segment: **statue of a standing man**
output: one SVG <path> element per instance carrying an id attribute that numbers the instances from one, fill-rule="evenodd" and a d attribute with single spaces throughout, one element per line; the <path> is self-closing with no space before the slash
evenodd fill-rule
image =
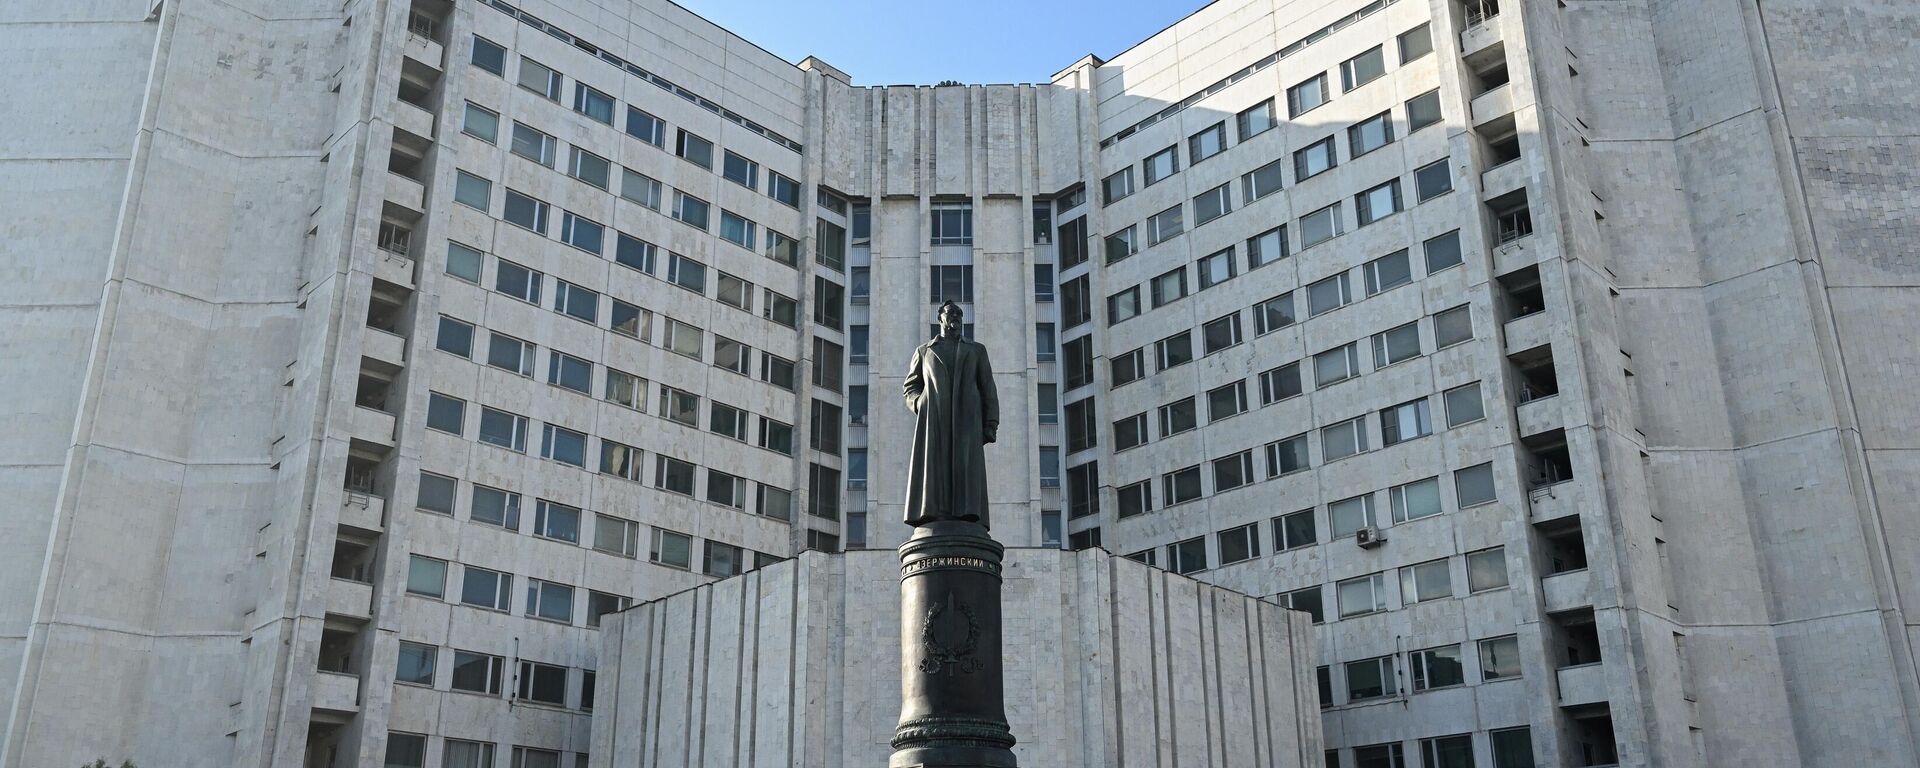
<path id="1" fill-rule="evenodd" d="M 942 520 L 970 521 L 988 527 L 987 483 L 984 459 L 984 444 L 995 442 L 999 418 L 997 397 L 986 347 L 962 337 L 963 312 L 958 305 L 948 301 L 939 309 L 939 336 L 917 347 L 903 385 L 905 405 L 917 415 L 905 506 L 905 522 L 915 527 Z"/>

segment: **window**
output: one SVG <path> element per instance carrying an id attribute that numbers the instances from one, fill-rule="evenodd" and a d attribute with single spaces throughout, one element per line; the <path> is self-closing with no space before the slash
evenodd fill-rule
<path id="1" fill-rule="evenodd" d="M 1319 244 L 1343 233 L 1339 204 L 1336 203 L 1304 215 L 1300 219 L 1300 225 L 1303 248 Z"/>
<path id="2" fill-rule="evenodd" d="M 446 265 L 446 273 L 471 283 L 480 283 L 484 261 L 484 255 L 476 249 L 454 242 L 449 242 Z"/>
<path id="3" fill-rule="evenodd" d="M 1269 477 L 1276 477 L 1305 470 L 1310 466 L 1308 439 L 1308 433 L 1302 433 L 1269 443 L 1265 447 L 1267 456 Z"/>
<path id="4" fill-rule="evenodd" d="M 1137 230 L 1135 225 L 1130 225 L 1123 229 L 1105 236 L 1103 250 L 1106 262 L 1112 264 L 1134 254 L 1138 249 Z"/>
<path id="5" fill-rule="evenodd" d="M 495 331 L 489 336 L 488 365 L 524 376 L 532 376 L 534 362 L 534 348 L 532 344 Z"/>
<path id="6" fill-rule="evenodd" d="M 1069 467 L 1067 471 L 1067 494 L 1070 501 L 1069 516 L 1075 519 L 1099 513 L 1099 480 L 1097 463 L 1090 462 Z"/>
<path id="7" fill-rule="evenodd" d="M 1236 118 L 1239 141 L 1244 142 L 1251 138 L 1275 127 L 1277 123 L 1274 99 L 1268 99 L 1239 113 Z"/>
<path id="8" fill-rule="evenodd" d="M 1280 594 L 1277 599 L 1281 604 L 1292 610 L 1304 612 L 1310 616 L 1312 623 L 1317 624 L 1324 623 L 1324 611 L 1322 591 L 1319 585 Z"/>
<path id="9" fill-rule="evenodd" d="M 871 204 L 862 202 L 854 204 L 848 217 L 851 243 L 871 242 L 872 209 Z M 1044 238 L 1036 242 L 1045 243 Z M 1036 210 L 1036 216 L 1040 211 Z"/>
<path id="10" fill-rule="evenodd" d="M 936 265 L 931 267 L 930 293 L 929 302 L 936 305 L 949 301 L 960 303 L 971 303 L 973 299 L 973 267 L 969 265 Z"/>
<path id="11" fill-rule="evenodd" d="M 570 624 L 572 616 L 573 587 L 566 585 L 534 579 L 528 579 L 526 598 L 525 615 Z"/>
<path id="12" fill-rule="evenodd" d="M 663 145 L 665 123 L 658 118 L 634 107 L 629 105 L 626 114 L 625 130 L 627 134 L 658 147 Z"/>
<path id="13" fill-rule="evenodd" d="M 1385 146 L 1394 140 L 1390 112 L 1382 113 L 1358 122 L 1348 128 L 1350 156 L 1356 158 Z"/>
<path id="14" fill-rule="evenodd" d="M 556 286 L 553 309 L 564 314 L 589 323 L 597 323 L 597 310 L 599 295 L 595 292 L 561 280 L 555 280 Z"/>
<path id="15" fill-rule="evenodd" d="M 1314 544 L 1318 540 L 1313 508 L 1309 508 L 1273 518 L 1276 551 L 1290 550 Z M 1310 589 L 1314 594 L 1316 622 L 1319 621 L 1319 588 L 1315 587 Z"/>
<path id="16" fill-rule="evenodd" d="M 1142 481 L 1121 487 L 1116 490 L 1119 517 L 1123 519 L 1152 511 L 1151 481 Z"/>
<path id="17" fill-rule="evenodd" d="M 1460 644 L 1409 652 L 1408 656 L 1412 689 L 1416 692 L 1465 684 Z M 1433 740 L 1424 740 L 1423 747 Z M 1434 765 L 1429 761 L 1428 766 Z"/>
<path id="18" fill-rule="evenodd" d="M 1401 210 L 1401 201 L 1399 181 L 1395 179 L 1362 192 L 1355 197 L 1359 226 L 1365 226 Z"/>
<path id="19" fill-rule="evenodd" d="M 1447 559 L 1440 559 L 1414 565 L 1402 567 L 1400 571 L 1402 604 L 1409 604 L 1450 597 L 1452 593 L 1449 564 Z"/>
<path id="20" fill-rule="evenodd" d="M 1417 202 L 1424 202 L 1451 191 L 1453 187 L 1450 167 L 1447 160 L 1443 159 L 1417 169 L 1414 173 Z"/>
<path id="21" fill-rule="evenodd" d="M 1340 64 L 1343 92 L 1352 90 L 1384 75 L 1385 64 L 1383 46 L 1376 46 Z"/>
<path id="22" fill-rule="evenodd" d="M 1489 739 L 1491 743 L 1493 762 L 1492 768 L 1532 768 L 1536 765 L 1533 753 L 1529 727 L 1514 728 L 1489 731 Z"/>
<path id="23" fill-rule="evenodd" d="M 1491 462 L 1454 471 L 1457 504 L 1461 509 L 1495 501 L 1497 497 Z"/>
<path id="24" fill-rule="evenodd" d="M 547 383 L 576 391 L 585 394 L 590 394 L 591 386 L 592 363 L 586 360 L 559 352 L 550 350 Z"/>
<path id="25" fill-rule="evenodd" d="M 1112 426 L 1114 435 L 1116 453 L 1145 443 L 1149 440 L 1146 414 L 1142 412 L 1114 421 Z"/>
<path id="26" fill-rule="evenodd" d="M 935 203 L 931 210 L 931 245 L 971 245 L 973 241 L 973 212 L 970 203 Z"/>
<path id="27" fill-rule="evenodd" d="M 1488 681 L 1518 677 L 1521 676 L 1521 669 L 1517 636 L 1509 636 L 1486 639 L 1478 642 L 1479 654 L 1483 680 Z"/>
<path id="28" fill-rule="evenodd" d="M 1208 567 L 1205 544 L 1205 536 L 1176 543 L 1168 546 L 1169 564 L 1174 573 L 1187 574 L 1204 570 Z M 1195 481 L 1197 484 L 1197 468 L 1195 468 Z"/>
<path id="29" fill-rule="evenodd" d="M 481 408 L 479 435 L 480 441 L 518 452 L 525 452 L 528 427 L 527 417 L 488 407 Z"/>
<path id="30" fill-rule="evenodd" d="M 540 537 L 574 543 L 578 543 L 582 510 L 576 507 L 542 499 L 537 501 L 533 535 Z"/>
<path id="31" fill-rule="evenodd" d="M 1224 120 L 1190 136 L 1188 140 L 1188 154 L 1190 164 L 1196 164 L 1217 154 L 1224 150 L 1226 137 Z"/>
<path id="32" fill-rule="evenodd" d="M 720 234 L 723 239 L 751 250 L 757 249 L 758 235 L 758 228 L 755 223 L 729 211 L 722 210 L 720 218 Z"/>
<path id="33" fill-rule="evenodd" d="M 1368 449 L 1364 426 L 1365 416 L 1326 426 L 1321 429 L 1323 447 L 1322 452 L 1327 462 L 1364 452 Z"/>
<path id="34" fill-rule="evenodd" d="M 1359 375 L 1356 344 L 1350 343 L 1316 354 L 1313 359 L 1316 387 L 1321 388 Z"/>
<path id="35" fill-rule="evenodd" d="M 1203 225 L 1232 211 L 1232 204 L 1230 192 L 1230 184 L 1222 184 L 1194 198 L 1195 220 L 1196 227 Z"/>
<path id="36" fill-rule="evenodd" d="M 798 182 L 781 174 L 769 171 L 768 196 L 786 205 L 797 208 L 800 194 L 800 186 Z"/>
<path id="37" fill-rule="evenodd" d="M 758 190 L 759 164 L 731 151 L 725 151 L 723 156 L 722 171 L 723 178 L 751 189 Z"/>
<path id="38" fill-rule="evenodd" d="M 558 102 L 561 96 L 563 79 L 561 74 L 533 60 L 522 56 L 518 77 L 518 85 L 541 95 L 551 101 Z"/>
<path id="39" fill-rule="evenodd" d="M 448 561 L 417 555 L 410 555 L 408 575 L 405 589 L 407 593 L 438 599 L 444 598 Z"/>
<path id="40" fill-rule="evenodd" d="M 798 302 L 792 298 L 769 289 L 765 293 L 765 299 L 762 312 L 764 318 L 790 328 L 797 327 L 798 313 Z"/>
<path id="41" fill-rule="evenodd" d="M 1251 559 L 1260 556 L 1259 527 L 1256 522 L 1219 532 L 1217 536 L 1221 566 Z"/>
<path id="42" fill-rule="evenodd" d="M 797 266 L 799 255 L 799 242 L 788 236 L 767 228 L 766 233 L 767 238 L 764 255 L 780 263 L 790 266 Z"/>
<path id="43" fill-rule="evenodd" d="M 703 331 L 696 327 L 669 318 L 665 321 L 662 346 L 676 353 L 697 360 L 701 358 L 703 349 Z"/>
<path id="44" fill-rule="evenodd" d="M 713 146 L 711 142 L 684 129 L 677 131 L 675 154 L 680 157 L 703 168 L 711 170 L 713 163 L 712 155 L 713 151 Z"/>
<path id="45" fill-rule="evenodd" d="M 830 520 L 838 520 L 840 516 L 841 487 L 840 471 L 815 463 L 809 465 L 809 496 L 808 515 Z"/>
<path id="46" fill-rule="evenodd" d="M 1381 410 L 1382 446 L 1392 445 L 1431 434 L 1432 430 L 1428 402 L 1425 398 L 1416 400 Z"/>
<path id="47" fill-rule="evenodd" d="M 475 326 L 443 315 L 439 319 L 436 335 L 436 348 L 443 351 L 465 358 L 471 358 Z"/>
<path id="48" fill-rule="evenodd" d="M 1437 89 L 1415 97 L 1406 102 L 1407 124 L 1407 132 L 1412 133 L 1428 126 L 1439 123 L 1443 119 L 1439 94 Z"/>
<path id="49" fill-rule="evenodd" d="M 1179 168 L 1177 145 L 1166 148 L 1147 157 L 1142 164 L 1144 186 L 1149 186 L 1178 172 Z"/>
<path id="50" fill-rule="evenodd" d="M 450 687 L 454 690 L 496 695 L 501 693 L 501 682 L 504 659 L 498 656 L 455 649 Z M 491 745 L 487 745 L 489 754 L 486 763 L 471 763 L 477 765 L 491 766 Z M 449 740 L 448 746 L 449 758 L 453 752 L 453 741 Z M 454 764 L 450 758 L 448 764 Z"/>
<path id="51" fill-rule="evenodd" d="M 427 739 L 426 735 L 395 732 L 390 731 L 387 736 L 387 745 L 383 768 L 424 768 L 426 759 Z"/>
<path id="52" fill-rule="evenodd" d="M 1066 426 L 1068 450 L 1076 452 L 1097 446 L 1097 428 L 1095 423 L 1096 413 L 1094 407 L 1095 403 L 1092 398 L 1085 398 L 1066 404 Z"/>
<path id="53" fill-rule="evenodd" d="M 672 217 L 703 231 L 708 228 L 709 204 L 705 201 L 676 190 L 672 212 Z"/>
<path id="54" fill-rule="evenodd" d="M 504 612 L 510 610 L 510 602 L 512 591 L 512 575 L 472 566 L 464 566 L 461 600 L 463 604 Z"/>
<path id="55" fill-rule="evenodd" d="M 420 510 L 452 516 L 457 492 L 457 482 L 454 478 L 423 472 L 419 476 L 419 485 L 416 497 L 416 505 Z"/>
<path id="56" fill-rule="evenodd" d="M 1338 165 L 1333 135 L 1295 151 L 1293 156 L 1296 184 L 1332 169 Z"/>
<path id="57" fill-rule="evenodd" d="M 1155 214 L 1146 221 L 1150 245 L 1158 244 L 1182 233 L 1184 229 L 1182 209 L 1178 204 Z"/>
<path id="58" fill-rule="evenodd" d="M 1182 469 L 1178 469 L 1160 476 L 1161 487 L 1160 491 L 1161 497 L 1165 499 L 1168 506 L 1185 503 L 1200 498 L 1200 467 L 1193 466 Z M 1246 460 L 1251 462 L 1253 458 L 1249 454 Z"/>
<path id="59" fill-rule="evenodd" d="M 1484 404 L 1480 391 L 1480 382 L 1475 382 L 1446 390 L 1443 395 L 1448 427 L 1454 427 L 1482 419 L 1485 415 Z"/>
<path id="60" fill-rule="evenodd" d="M 697 429 L 700 397 L 695 394 L 662 385 L 660 389 L 661 395 L 661 404 L 660 413 L 668 419 Z"/>
<path id="61" fill-rule="evenodd" d="M 1059 446 L 1042 446 L 1039 450 L 1039 475 L 1041 488 L 1059 488 L 1061 478 L 1061 455 Z"/>
<path id="62" fill-rule="evenodd" d="M 517 531 L 519 526 L 520 494 L 475 484 L 473 490 L 469 519 L 477 523 L 498 526 L 510 531 Z"/>
<path id="63" fill-rule="evenodd" d="M 1194 359 L 1191 331 L 1184 331 L 1156 342 L 1156 354 L 1159 370 L 1163 371 L 1190 362 Z"/>
<path id="64" fill-rule="evenodd" d="M 637 482 L 641 480 L 641 451 L 631 446 L 601 438 L 601 449 L 600 472 L 606 474 Z"/>
<path id="65" fill-rule="evenodd" d="M 1248 204 L 1281 190 L 1284 160 L 1276 160 L 1241 176 L 1243 197 Z M 1231 209 L 1222 186 L 1221 193 L 1222 213 Z M 1201 224 L 1210 219 L 1196 212 L 1196 218 Z"/>
<path id="66" fill-rule="evenodd" d="M 561 753 L 558 751 L 516 746 L 513 747 L 511 768 L 561 768 Z M 581 764 L 585 762 L 583 753 Z"/>
<path id="67" fill-rule="evenodd" d="M 567 674 L 567 667 L 542 663 L 521 659 L 518 666 L 516 698 L 539 703 L 564 706 Z"/>
<path id="68" fill-rule="evenodd" d="M 1200 289 L 1204 290 L 1233 278 L 1237 275 L 1237 268 L 1233 258 L 1233 249 L 1229 247 L 1199 259 L 1198 266 Z"/>
<path id="69" fill-rule="evenodd" d="M 837 330 L 841 329 L 844 324 L 845 289 L 839 284 L 819 276 L 815 276 L 814 283 L 813 321 L 817 324 Z"/>
<path id="70" fill-rule="evenodd" d="M 602 514 L 595 514 L 593 549 L 629 558 L 637 557 L 638 523 Z M 588 626 L 598 626 L 598 613 L 593 610 L 596 598 L 602 597 L 604 593 L 592 592 L 589 598 Z"/>
<path id="71" fill-rule="evenodd" d="M 1249 484 L 1254 480 L 1252 451 L 1250 449 L 1212 460 L 1212 469 L 1214 480 L 1214 493 L 1220 493 Z"/>
<path id="72" fill-rule="evenodd" d="M 1460 247 L 1458 231 L 1453 231 L 1424 241 L 1423 247 L 1428 275 L 1462 263 L 1462 252 Z"/>
<path id="73" fill-rule="evenodd" d="M 1048 303 L 1054 301 L 1055 296 L 1054 275 L 1054 269 L 1052 265 L 1046 264 L 1035 264 L 1034 269 L 1034 302 L 1039 303 Z"/>
<path id="74" fill-rule="evenodd" d="M 740 342 L 716 335 L 714 343 L 714 365 L 743 375 L 749 375 L 751 355 L 751 349 Z"/>
<path id="75" fill-rule="evenodd" d="M 746 502 L 746 482 L 743 478 L 716 470 L 708 469 L 708 475 L 706 501 L 737 509 L 744 509 Z"/>
<path id="76" fill-rule="evenodd" d="M 1324 709 L 1333 705 L 1334 701 L 1330 670 L 1329 666 L 1319 666 L 1316 671 L 1318 694 L 1320 707 Z M 1327 754 L 1334 759 L 1328 760 L 1328 768 L 1337 768 L 1337 750 L 1328 750 Z"/>
<path id="77" fill-rule="evenodd" d="M 1144 360 L 1144 348 L 1138 348 L 1110 358 L 1110 376 L 1115 387 L 1140 379 L 1145 376 L 1147 372 Z"/>
<path id="78" fill-rule="evenodd" d="M 843 227 L 822 219 L 816 219 L 816 260 L 821 264 L 837 271 L 843 269 L 847 246 L 847 233 Z"/>
<path id="79" fill-rule="evenodd" d="M 1206 394 L 1210 423 L 1242 413 L 1247 409 L 1247 400 L 1244 381 L 1237 381 L 1211 390 Z"/>
<path id="80" fill-rule="evenodd" d="M 1433 319 L 1436 348 L 1448 347 L 1473 339 L 1473 331 L 1469 305 L 1462 305 L 1435 314 Z"/>
<path id="81" fill-rule="evenodd" d="M 573 109 L 591 119 L 612 126 L 614 110 L 614 99 L 609 95 L 576 81 L 575 95 Z"/>
<path id="82" fill-rule="evenodd" d="M 505 192 L 505 200 L 502 217 L 506 221 L 544 236 L 550 213 L 549 204 L 508 188 Z"/>
<path id="83" fill-rule="evenodd" d="M 513 125 L 510 147 L 510 151 L 514 154 L 551 168 L 556 164 L 557 142 L 554 137 L 522 123 L 516 122 Z"/>
<path id="84" fill-rule="evenodd" d="M 740 574 L 743 570 L 743 549 L 715 541 L 707 540 L 704 546 L 704 556 L 703 571 L 708 575 L 724 578 Z"/>
<path id="85" fill-rule="evenodd" d="M 1204 354 L 1212 354 L 1238 344 L 1242 342 L 1242 332 L 1238 312 L 1207 322 L 1202 329 Z"/>
<path id="86" fill-rule="evenodd" d="M 1375 526 L 1375 502 L 1372 494 L 1364 494 L 1328 503 L 1328 512 L 1331 538 L 1337 539 L 1352 535 L 1361 528 Z"/>
<path id="87" fill-rule="evenodd" d="M 1430 54 L 1433 50 L 1429 24 L 1424 23 L 1396 37 L 1399 54 L 1399 60 L 1402 65 Z"/>
<path id="88" fill-rule="evenodd" d="M 840 407 L 822 400 L 816 399 L 811 402 L 810 413 L 811 424 L 810 435 L 810 447 L 821 452 L 839 454 L 841 449 L 841 441 L 842 411 Z"/>
<path id="89" fill-rule="evenodd" d="M 1307 80 L 1289 88 L 1287 92 L 1287 96 L 1290 118 L 1295 118 L 1304 113 L 1325 103 L 1328 99 L 1326 74 L 1322 72 Z M 1345 69 L 1343 64 L 1343 74 Z"/>
<path id="90" fill-rule="evenodd" d="M 430 428 L 458 435 L 463 434 L 465 401 L 437 393 L 430 392 L 426 425 Z"/>
<path id="91" fill-rule="evenodd" d="M 1437 515 L 1443 511 L 1441 502 L 1438 479 L 1434 477 L 1395 486 L 1389 489 L 1389 494 L 1392 520 L 1397 524 Z"/>
<path id="92" fill-rule="evenodd" d="M 1246 240 L 1248 269 L 1252 270 L 1285 258 L 1288 254 L 1286 238 L 1286 228 L 1283 224 Z"/>
<path id="93" fill-rule="evenodd" d="M 498 137 L 499 113 L 466 101 L 462 127 L 462 132 L 490 144 L 496 143 Z"/>
<path id="94" fill-rule="evenodd" d="M 654 274 L 658 249 L 654 244 L 633 237 L 624 233 L 617 233 L 615 259 L 617 263 L 643 273 Z M 616 312 L 616 330 L 620 330 Z M 616 307 L 621 304 L 616 301 Z"/>
<path id="95" fill-rule="evenodd" d="M 696 469 L 695 465 L 672 457 L 656 455 L 656 474 L 655 488 L 687 496 L 694 496 Z"/>
<path id="96" fill-rule="evenodd" d="M 1370 261 L 1363 265 L 1363 273 L 1367 295 L 1371 296 L 1412 282 L 1411 266 L 1407 250 L 1401 249 L 1385 256 Z"/>
<path id="97" fill-rule="evenodd" d="M 1185 267 L 1182 266 L 1156 276 L 1151 282 L 1151 294 L 1154 308 L 1160 307 L 1185 297 L 1188 293 L 1187 279 Z"/>
<path id="98" fill-rule="evenodd" d="M 1496 589 L 1508 586 L 1509 582 L 1503 547 L 1494 547 L 1489 549 L 1468 553 L 1465 557 L 1469 591 L 1475 593 Z"/>
<path id="99" fill-rule="evenodd" d="M 783 520 L 790 520 L 792 505 L 791 492 L 786 490 L 764 484 L 758 486 L 757 510 L 758 514 L 772 518 Z"/>
<path id="100" fill-rule="evenodd" d="M 506 51 L 504 47 L 478 36 L 474 36 L 470 62 L 474 66 L 496 75 L 504 76 L 504 62 Z"/>
<path id="101" fill-rule="evenodd" d="M 488 211 L 490 203 L 491 182 L 484 178 L 462 171 L 456 171 L 456 182 L 454 194 L 454 201 L 484 212 Z"/>
<path id="102" fill-rule="evenodd" d="M 1132 167 L 1123 169 L 1104 178 L 1101 185 L 1103 205 L 1109 205 L 1132 194 L 1134 190 Z"/>
<path id="103" fill-rule="evenodd" d="M 1107 324 L 1112 325 L 1124 321 L 1138 315 L 1141 310 L 1139 286 L 1133 286 L 1107 297 Z"/>
<path id="104" fill-rule="evenodd" d="M 1383 368 L 1417 357 L 1421 354 L 1418 323 L 1408 323 L 1376 334 L 1371 339 L 1375 369 Z"/>
<path id="105" fill-rule="evenodd" d="M 654 528 L 651 537 L 649 557 L 651 562 L 683 569 L 691 568 L 691 537 L 664 529 Z"/>
<path id="106" fill-rule="evenodd" d="M 1353 702 L 1397 694 L 1395 656 L 1390 655 L 1345 663 L 1345 669 L 1348 686 L 1348 701 Z"/>
<path id="107" fill-rule="evenodd" d="M 1382 574 L 1376 573 L 1338 582 L 1335 586 L 1337 607 L 1341 618 L 1345 618 L 1382 611 L 1386 609 L 1384 582 Z"/>
<path id="108" fill-rule="evenodd" d="M 1192 396 L 1159 407 L 1160 434 L 1163 438 L 1195 428 L 1198 424 L 1196 402 Z"/>
<path id="109" fill-rule="evenodd" d="M 813 354 L 814 360 L 812 382 L 815 386 L 837 392 L 841 390 L 844 382 L 844 351 L 840 345 L 816 336 L 813 345 Z"/>
<path id="110" fill-rule="evenodd" d="M 762 363 L 760 376 L 761 380 L 791 392 L 795 386 L 795 362 L 763 351 L 761 358 Z"/>

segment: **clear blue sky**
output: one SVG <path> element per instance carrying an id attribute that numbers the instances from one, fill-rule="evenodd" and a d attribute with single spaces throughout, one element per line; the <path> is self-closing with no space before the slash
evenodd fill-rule
<path id="1" fill-rule="evenodd" d="M 811 54 L 850 74 L 857 85 L 930 84 L 949 79 L 970 83 L 1046 82 L 1052 75 L 1088 53 L 1109 58 L 1204 6 L 1208 0 L 987 0 L 932 2 L 928 0 L 829 0 L 817 3 L 779 2 L 775 0 L 675 0 L 683 6 L 793 63 Z"/>

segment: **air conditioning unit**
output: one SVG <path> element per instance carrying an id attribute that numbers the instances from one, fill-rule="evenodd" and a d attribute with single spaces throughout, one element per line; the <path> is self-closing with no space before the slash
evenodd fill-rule
<path id="1" fill-rule="evenodd" d="M 1366 526 L 1357 530 L 1355 536 L 1356 544 L 1363 548 L 1372 548 L 1377 547 L 1384 543 L 1385 538 L 1379 529 L 1373 526 Z"/>

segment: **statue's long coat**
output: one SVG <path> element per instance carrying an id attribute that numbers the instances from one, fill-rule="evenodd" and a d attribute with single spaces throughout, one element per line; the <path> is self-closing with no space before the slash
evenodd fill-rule
<path id="1" fill-rule="evenodd" d="M 937 337 L 916 348 L 902 390 L 907 407 L 917 415 L 905 506 L 905 522 L 912 526 L 945 519 L 970 520 L 988 526 L 987 483 L 983 449 L 989 433 L 996 432 L 999 420 L 997 396 L 986 348 L 982 344 L 962 339 L 946 345 Z"/>

